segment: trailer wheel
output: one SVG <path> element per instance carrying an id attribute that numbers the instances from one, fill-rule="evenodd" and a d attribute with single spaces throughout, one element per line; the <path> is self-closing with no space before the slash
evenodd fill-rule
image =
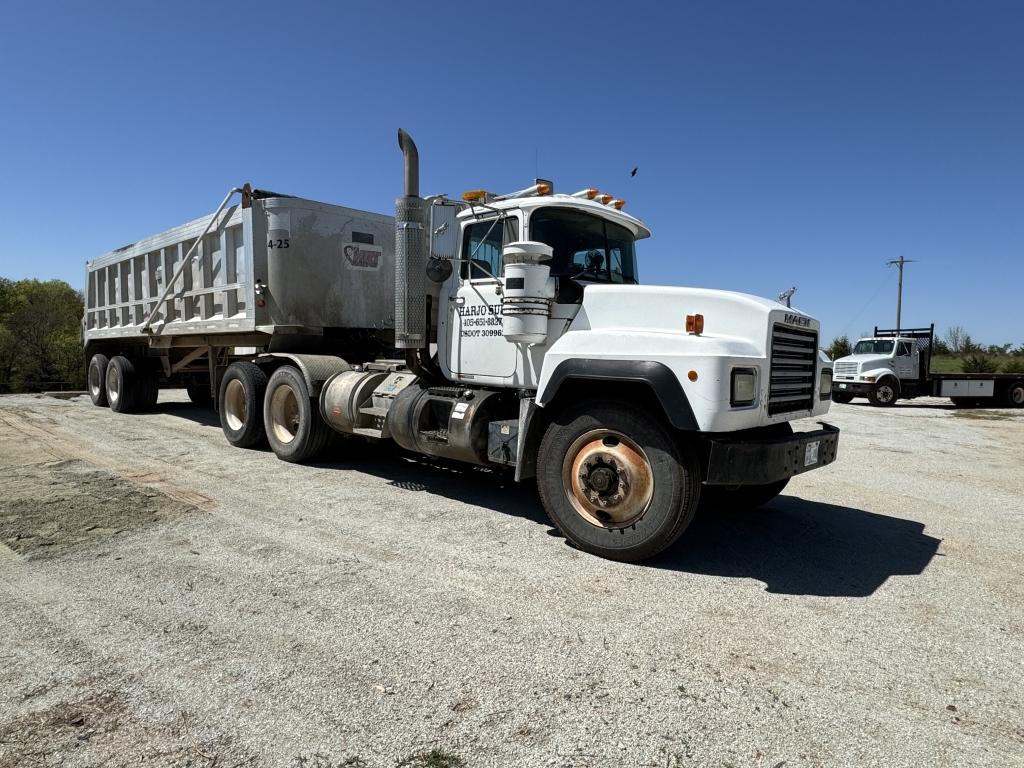
<path id="1" fill-rule="evenodd" d="M 837 403 L 844 404 L 848 404 L 854 399 L 854 395 L 847 393 L 841 393 L 833 391 L 831 397 L 832 401 Z"/>
<path id="2" fill-rule="evenodd" d="M 92 402 L 96 407 L 108 407 L 105 379 L 109 358 L 102 354 L 94 354 L 89 361 L 87 378 L 89 395 Z"/>
<path id="3" fill-rule="evenodd" d="M 211 407 L 213 403 L 212 395 L 208 384 L 201 384 L 197 385 L 187 385 L 186 390 L 191 402 L 198 407 L 207 408 Z"/>
<path id="4" fill-rule="evenodd" d="M 660 421 L 635 405 L 609 401 L 575 406 L 559 414 L 546 430 L 539 447 L 537 481 L 542 502 L 553 524 L 579 549 L 609 559 L 632 562 L 652 557 L 676 541 L 694 518 L 700 493 L 700 474 L 695 455 L 688 446 L 678 444 Z"/>
<path id="5" fill-rule="evenodd" d="M 134 364 L 126 356 L 118 355 L 110 359 L 106 369 L 105 382 L 106 397 L 111 410 L 120 413 L 129 413 L 135 410 L 140 387 Z"/>
<path id="6" fill-rule="evenodd" d="M 274 371 L 268 383 L 264 399 L 263 413 L 267 437 L 273 452 L 282 460 L 295 463 L 306 461 L 321 452 L 329 440 L 331 432 L 320 413 L 315 400 L 311 398 L 304 377 L 296 368 L 286 365 Z"/>
<path id="7" fill-rule="evenodd" d="M 889 407 L 895 404 L 898 398 L 898 387 L 890 377 L 886 377 L 875 384 L 873 388 L 869 391 L 868 398 L 872 405 L 878 407 Z"/>
<path id="8" fill-rule="evenodd" d="M 137 373 L 138 381 L 137 388 L 138 400 L 135 408 L 140 411 L 149 411 L 154 409 L 157 404 L 159 395 L 159 374 L 152 364 L 137 366 Z"/>
<path id="9" fill-rule="evenodd" d="M 268 380 L 266 375 L 260 367 L 250 362 L 235 362 L 228 367 L 223 376 L 219 392 L 219 411 L 220 421 L 225 437 L 231 445 L 242 448 L 249 448 L 263 444 L 266 440 L 264 421 L 263 404 Z"/>
<path id="10" fill-rule="evenodd" d="M 1006 402 L 1009 407 L 1020 408 L 1024 407 L 1024 381 L 1011 382 L 1006 392 Z"/>

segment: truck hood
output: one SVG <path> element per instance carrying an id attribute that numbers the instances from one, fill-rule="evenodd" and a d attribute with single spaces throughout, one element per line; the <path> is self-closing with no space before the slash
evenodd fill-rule
<path id="1" fill-rule="evenodd" d="M 618 329 L 625 331 L 686 335 L 686 315 L 698 314 L 704 315 L 704 338 L 726 340 L 742 344 L 748 348 L 746 354 L 765 355 L 772 325 L 776 323 L 819 333 L 819 322 L 806 314 L 775 301 L 743 293 L 699 288 L 635 285 L 591 285 L 586 286 L 581 310 L 572 324 L 572 330 Z"/>
<path id="2" fill-rule="evenodd" d="M 880 368 L 891 367 L 892 359 L 887 356 L 880 356 L 873 354 L 868 353 L 845 356 L 834 361 L 834 364 L 845 363 L 854 363 L 858 364 L 860 370 L 872 370 Z"/>

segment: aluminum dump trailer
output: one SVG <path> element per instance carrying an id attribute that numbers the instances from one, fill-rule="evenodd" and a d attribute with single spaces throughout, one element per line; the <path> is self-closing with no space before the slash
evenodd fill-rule
<path id="1" fill-rule="evenodd" d="M 219 372 L 240 354 L 279 353 L 337 354 L 340 348 L 357 361 L 361 349 L 369 360 L 389 353 L 394 343 L 395 224 L 390 216 L 245 187 L 232 190 L 215 213 L 102 255 L 87 263 L 83 339 L 90 374 L 90 390 L 101 386 L 105 375 L 104 362 L 122 356 L 160 384 L 191 385 L 202 399 L 201 386 L 211 395 Z"/>
<path id="2" fill-rule="evenodd" d="M 322 333 L 326 329 L 393 329 L 394 281 L 394 222 L 392 217 L 288 196 L 270 196 L 256 192 L 246 201 L 223 209 L 162 303 L 158 299 L 211 219 L 210 215 L 105 254 L 87 263 L 84 340 L 151 338 L 155 336 L 238 334 Z"/>

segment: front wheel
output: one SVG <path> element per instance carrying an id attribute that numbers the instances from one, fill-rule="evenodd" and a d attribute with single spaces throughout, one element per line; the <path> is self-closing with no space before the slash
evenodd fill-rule
<path id="1" fill-rule="evenodd" d="M 895 404 L 898 398 L 898 391 L 897 386 L 889 379 L 884 379 L 873 386 L 868 395 L 868 399 L 873 406 L 880 407 L 889 407 Z"/>
<path id="2" fill-rule="evenodd" d="M 609 559 L 631 562 L 653 557 L 676 541 L 694 518 L 700 493 L 700 473 L 693 451 L 678 444 L 657 419 L 631 404 L 610 401 L 571 408 L 558 415 L 546 430 L 539 449 L 537 480 L 542 502 L 553 524 L 579 549 Z"/>

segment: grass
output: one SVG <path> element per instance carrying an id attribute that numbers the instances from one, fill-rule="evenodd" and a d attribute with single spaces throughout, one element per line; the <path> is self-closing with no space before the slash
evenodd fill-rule
<path id="1" fill-rule="evenodd" d="M 934 356 L 931 361 L 930 368 L 930 373 L 963 373 L 962 358 L 955 356 Z"/>

